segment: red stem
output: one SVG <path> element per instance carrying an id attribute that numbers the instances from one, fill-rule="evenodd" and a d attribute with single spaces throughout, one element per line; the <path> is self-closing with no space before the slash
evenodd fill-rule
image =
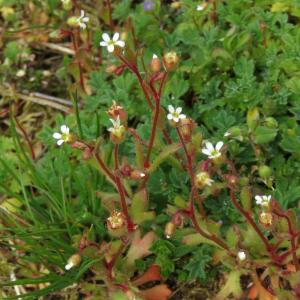
<path id="1" fill-rule="evenodd" d="M 35 160 L 36 158 L 36 157 L 33 146 L 26 131 L 24 129 L 19 122 L 16 116 L 14 116 L 14 118 L 19 129 L 21 130 L 28 145 L 30 150 L 32 160 Z"/>
<path id="2" fill-rule="evenodd" d="M 264 244 L 266 249 L 268 252 L 271 259 L 277 264 L 281 261 L 280 260 L 277 255 L 274 251 L 274 247 L 271 245 L 267 239 L 263 234 L 257 225 L 251 217 L 249 213 L 242 208 L 238 202 L 236 197 L 233 191 L 231 189 L 230 191 L 230 197 L 235 208 L 245 217 L 248 222 L 253 228 L 256 232 Z"/>
<path id="3" fill-rule="evenodd" d="M 112 17 L 112 9 L 111 5 L 110 0 L 107 0 L 106 2 L 107 4 L 109 16 L 109 23 L 112 30 L 114 27 L 114 25 Z"/>
<path id="4" fill-rule="evenodd" d="M 153 105 L 147 91 L 147 89 L 141 76 L 139 72 L 136 67 L 137 66 L 134 66 L 126 59 L 122 56 L 120 55 L 118 56 L 123 63 L 136 75 L 140 85 L 143 91 L 145 97 L 147 101 L 148 105 L 151 109 L 151 110 L 155 109 L 153 107 Z"/>
<path id="5" fill-rule="evenodd" d="M 202 203 L 203 202 L 201 198 L 199 197 L 196 186 L 195 185 L 195 175 L 193 171 L 193 168 L 192 157 L 189 153 L 187 148 L 186 147 L 184 140 L 178 127 L 176 127 L 176 130 L 182 146 L 184 150 L 187 160 L 188 165 L 188 170 L 190 177 L 192 188 L 192 194 L 193 198 L 197 198 L 199 205 L 199 210 L 202 216 L 206 218 L 206 214 L 203 206 Z"/>
<path id="6" fill-rule="evenodd" d="M 124 214 L 127 221 L 127 226 L 128 232 L 132 232 L 134 229 L 134 225 L 129 215 L 126 201 L 124 189 L 119 176 L 118 174 L 119 170 L 119 162 L 118 155 L 119 145 L 117 144 L 115 144 L 114 152 L 115 166 L 115 180 L 120 197 L 122 210 L 123 214 Z"/>
<path id="7" fill-rule="evenodd" d="M 194 205 L 193 196 L 191 196 L 190 205 L 189 216 L 197 232 L 204 237 L 212 241 L 218 245 L 222 248 L 229 252 L 230 255 L 233 255 L 229 248 L 223 241 L 218 238 L 213 234 L 208 234 L 200 228 L 200 227 L 196 219 L 194 208 Z"/>
<path id="8" fill-rule="evenodd" d="M 94 155 L 98 163 L 104 171 L 113 182 L 116 182 L 116 178 L 115 177 L 107 167 L 101 158 L 98 153 L 94 153 Z M 92 149 L 94 150 L 93 147 Z"/>
<path id="9" fill-rule="evenodd" d="M 299 270 L 299 262 L 296 253 L 297 249 L 295 239 L 295 234 L 293 230 L 292 224 L 290 219 L 286 213 L 281 213 L 277 211 L 274 211 L 274 213 L 280 217 L 285 219 L 286 220 L 288 224 L 289 232 L 291 239 L 291 243 L 293 259 L 293 262 L 297 271 Z"/>
<path id="10" fill-rule="evenodd" d="M 149 145 L 146 158 L 144 165 L 147 169 L 149 166 L 150 157 L 152 150 L 156 134 L 158 121 L 159 117 L 160 107 L 160 100 L 161 99 L 157 98 L 155 100 L 155 112 L 154 119 L 152 127 L 151 134 L 150 138 Z"/>

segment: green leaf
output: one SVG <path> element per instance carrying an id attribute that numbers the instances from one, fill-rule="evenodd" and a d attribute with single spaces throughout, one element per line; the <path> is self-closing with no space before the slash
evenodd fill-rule
<path id="1" fill-rule="evenodd" d="M 274 140 L 277 134 L 277 129 L 264 126 L 258 126 L 253 133 L 254 141 L 257 144 L 261 144 L 268 143 Z"/>

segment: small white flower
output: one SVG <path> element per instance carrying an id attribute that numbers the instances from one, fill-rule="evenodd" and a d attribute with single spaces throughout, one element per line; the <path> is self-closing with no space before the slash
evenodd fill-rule
<path id="1" fill-rule="evenodd" d="M 71 261 L 69 264 L 68 262 L 65 266 L 65 269 L 68 270 L 70 270 L 73 266 L 74 268 L 74 265 Z"/>
<path id="2" fill-rule="evenodd" d="M 16 76 L 20 78 L 25 76 L 26 75 L 26 71 L 22 69 L 21 69 L 17 71 Z"/>
<path id="3" fill-rule="evenodd" d="M 196 175 L 196 181 L 199 187 L 203 186 L 208 185 L 206 186 L 211 186 L 214 181 L 215 180 L 212 180 L 207 172 L 201 172 Z"/>
<path id="4" fill-rule="evenodd" d="M 118 116 L 116 120 L 112 119 L 109 119 L 111 122 L 113 126 L 113 127 L 108 128 L 108 131 L 112 133 L 114 135 L 120 138 L 123 134 L 125 129 L 123 125 L 121 125 L 121 123 L 119 115 Z"/>
<path id="5" fill-rule="evenodd" d="M 70 136 L 71 137 L 69 128 L 65 125 L 63 125 L 60 127 L 61 133 L 56 132 L 53 134 L 53 138 L 57 140 L 57 145 L 61 146 L 64 142 L 68 142 L 70 140 Z"/>
<path id="6" fill-rule="evenodd" d="M 68 260 L 66 266 L 65 264 L 65 269 L 68 270 L 69 270 L 74 267 L 79 266 L 81 262 L 81 257 L 79 253 L 75 253 L 77 254 L 73 254 Z"/>
<path id="7" fill-rule="evenodd" d="M 146 176 L 146 174 L 142 172 L 141 174 L 140 172 L 140 177 L 142 178 Z"/>
<path id="8" fill-rule="evenodd" d="M 171 120 L 177 123 L 181 120 L 179 119 L 185 119 L 186 117 L 186 115 L 185 114 L 181 114 L 182 110 L 182 109 L 183 108 L 179 107 L 175 109 L 172 105 L 168 105 L 169 114 L 167 115 L 167 119 L 170 120 Z"/>
<path id="9" fill-rule="evenodd" d="M 76 20 L 80 27 L 80 28 L 85 29 L 86 29 L 87 25 L 85 24 L 89 22 L 89 17 L 85 16 L 85 14 L 84 10 L 81 10 L 81 14 L 80 17 L 76 18 L 78 19 Z"/>
<path id="10" fill-rule="evenodd" d="M 237 254 L 237 256 L 240 261 L 244 261 L 245 260 L 247 256 L 245 252 L 243 251 L 239 251 Z"/>
<path id="11" fill-rule="evenodd" d="M 117 31 L 116 33 L 114 33 L 112 40 L 107 33 L 103 33 L 102 37 L 103 39 L 104 40 L 100 42 L 100 46 L 105 47 L 107 47 L 108 52 L 114 52 L 115 45 L 116 46 L 118 46 L 122 48 L 125 47 L 125 42 L 121 40 L 119 40 L 120 35 Z"/>
<path id="12" fill-rule="evenodd" d="M 152 59 L 157 59 L 159 57 L 155 54 L 154 53 Z"/>
<path id="13" fill-rule="evenodd" d="M 202 153 L 206 155 L 211 159 L 217 158 L 221 156 L 221 151 L 220 151 L 223 146 L 223 142 L 221 141 L 220 141 L 216 144 L 215 148 L 212 143 L 208 142 L 205 143 L 205 148 L 202 149 Z"/>
<path id="14" fill-rule="evenodd" d="M 205 6 L 201 5 L 197 5 L 196 10 L 199 11 L 203 11 L 205 8 Z"/>
<path id="15" fill-rule="evenodd" d="M 256 204 L 264 207 L 268 207 L 272 197 L 271 195 L 265 195 L 259 196 L 261 195 L 257 195 L 255 196 Z"/>

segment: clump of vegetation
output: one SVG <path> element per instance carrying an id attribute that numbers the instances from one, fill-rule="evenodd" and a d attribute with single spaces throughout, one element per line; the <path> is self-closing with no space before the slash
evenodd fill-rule
<path id="1" fill-rule="evenodd" d="M 1 105 L 0 178 L 1 249 L 0 254 L 1 297 L 9 299 L 49 297 L 80 299 L 174 299 L 185 284 L 194 282 L 203 287 L 214 287 L 207 297 L 218 299 L 296 299 L 300 296 L 299 265 L 300 244 L 299 211 L 299 103 L 298 22 L 300 7 L 296 1 L 213 0 L 204 2 L 185 0 L 168 3 L 157 1 L 134 2 L 130 1 L 0 1 L 2 20 L 4 28 L 0 92 L 3 98 Z M 188 299 L 188 291 L 182 291 L 180 298 Z"/>

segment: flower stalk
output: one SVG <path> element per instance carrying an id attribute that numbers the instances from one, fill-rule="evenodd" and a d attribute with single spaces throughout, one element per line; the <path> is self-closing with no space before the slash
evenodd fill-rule
<path id="1" fill-rule="evenodd" d="M 230 191 L 230 197 L 235 208 L 244 216 L 247 221 L 252 227 L 260 238 L 265 246 L 266 249 L 269 254 L 269 255 L 272 260 L 276 265 L 280 264 L 280 260 L 277 254 L 275 253 L 274 248 L 269 242 L 268 240 L 263 234 L 248 212 L 244 210 L 240 204 L 238 202 L 234 192 L 231 188 Z"/>
<path id="2" fill-rule="evenodd" d="M 118 159 L 119 145 L 117 144 L 115 144 L 114 150 L 115 170 L 115 181 L 120 197 L 122 211 L 125 216 L 127 222 L 127 226 L 128 232 L 132 232 L 134 229 L 134 225 L 129 215 L 125 195 L 124 188 L 121 182 L 119 175 L 119 157 Z"/>

